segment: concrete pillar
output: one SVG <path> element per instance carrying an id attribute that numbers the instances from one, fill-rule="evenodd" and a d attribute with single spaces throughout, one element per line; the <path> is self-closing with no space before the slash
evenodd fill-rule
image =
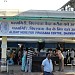
<path id="1" fill-rule="evenodd" d="M 2 47 L 1 59 L 1 64 L 2 62 L 1 67 L 1 71 L 7 71 L 6 60 L 6 56 L 7 44 L 7 36 L 2 36 L 2 42 L 1 49 Z"/>

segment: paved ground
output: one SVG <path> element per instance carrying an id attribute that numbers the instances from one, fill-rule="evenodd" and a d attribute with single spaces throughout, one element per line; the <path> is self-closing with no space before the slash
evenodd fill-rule
<path id="1" fill-rule="evenodd" d="M 0 72 L 0 75 L 41 75 L 41 73 L 39 72 L 37 73 L 35 72 L 31 74 L 32 73 L 26 73 L 21 71 L 21 66 L 15 65 L 13 66 L 9 66 L 9 73 L 4 72 Z M 69 75 L 67 74 L 72 75 L 70 74 L 75 75 L 75 66 L 71 67 L 71 65 L 67 65 L 69 66 L 65 66 L 65 68 L 64 72 L 58 72 L 57 69 L 58 71 L 58 66 L 55 66 L 55 70 L 54 75 Z"/>

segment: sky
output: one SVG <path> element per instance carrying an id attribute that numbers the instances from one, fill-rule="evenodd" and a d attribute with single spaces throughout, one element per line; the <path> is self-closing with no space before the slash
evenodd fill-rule
<path id="1" fill-rule="evenodd" d="M 33 10 L 56 10 L 63 6 L 63 5 L 69 1 L 70 0 L 0 0 L 0 10 L 18 10 L 22 11 Z M 5 1 L 5 2 L 4 3 L 4 1 Z M 7 1 L 7 2 L 6 3 L 6 1 Z"/>

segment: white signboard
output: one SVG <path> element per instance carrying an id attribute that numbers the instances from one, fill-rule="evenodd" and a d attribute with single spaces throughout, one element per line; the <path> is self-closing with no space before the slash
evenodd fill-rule
<path id="1" fill-rule="evenodd" d="M 32 21 L 25 20 L 21 20 L 23 21 L 16 21 L 4 22 L 0 22 L 0 36 L 28 36 L 43 37 L 75 37 L 75 22 L 73 21 L 49 21 L 45 20 L 47 21 L 39 20 L 41 21 L 34 20 L 36 21 L 30 20 Z"/>

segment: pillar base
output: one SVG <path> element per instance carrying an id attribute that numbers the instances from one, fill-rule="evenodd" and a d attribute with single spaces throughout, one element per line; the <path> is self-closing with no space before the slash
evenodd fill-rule
<path id="1" fill-rule="evenodd" d="M 7 72 L 7 66 L 5 66 L 1 65 L 1 72 Z"/>

